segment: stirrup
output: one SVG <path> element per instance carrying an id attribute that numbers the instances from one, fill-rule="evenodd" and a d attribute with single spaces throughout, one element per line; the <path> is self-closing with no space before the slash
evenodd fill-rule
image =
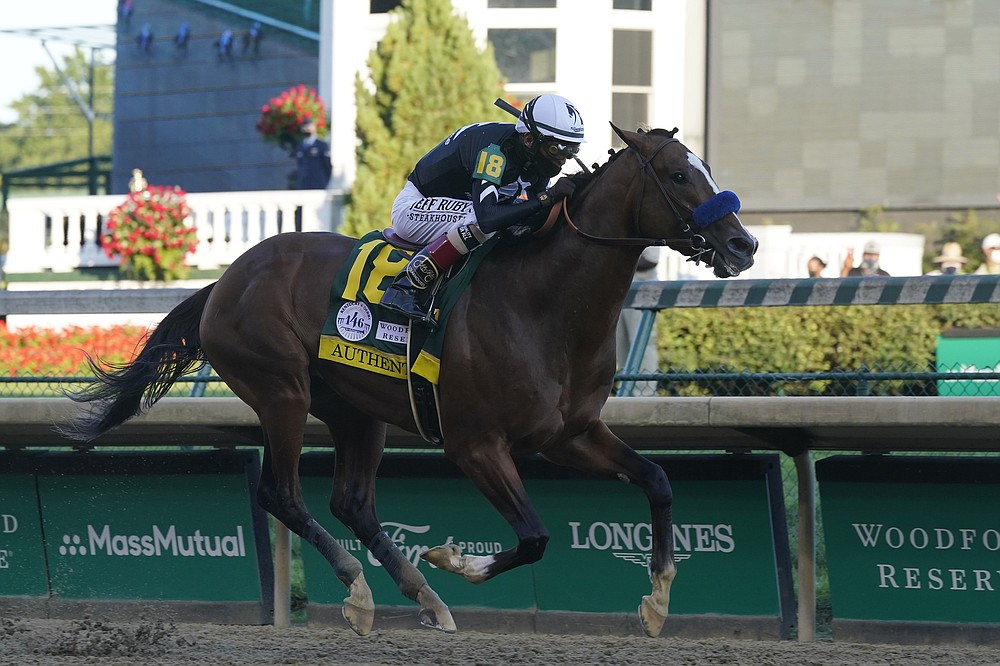
<path id="1" fill-rule="evenodd" d="M 412 320 L 423 323 L 433 330 L 437 329 L 438 323 L 432 314 L 436 293 L 436 285 L 427 289 L 431 291 L 426 307 L 420 303 L 420 291 L 411 286 L 406 286 L 393 282 L 385 291 L 379 305 L 389 310 L 401 314 Z"/>

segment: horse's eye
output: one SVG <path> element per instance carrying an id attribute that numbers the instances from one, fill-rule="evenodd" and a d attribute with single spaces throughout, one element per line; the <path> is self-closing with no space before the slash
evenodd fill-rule
<path id="1" fill-rule="evenodd" d="M 670 175 L 671 181 L 677 184 L 684 184 L 688 182 L 687 176 L 682 172 L 676 172 Z"/>

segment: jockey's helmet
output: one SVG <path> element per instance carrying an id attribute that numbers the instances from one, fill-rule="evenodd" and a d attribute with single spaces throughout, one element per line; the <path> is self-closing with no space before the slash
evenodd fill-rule
<path id="1" fill-rule="evenodd" d="M 570 144 L 579 144 L 584 142 L 584 125 L 582 116 L 575 106 L 566 98 L 553 94 L 543 94 L 529 101 L 520 113 L 515 129 L 521 133 L 530 132 L 534 135 L 548 137 L 559 143 Z"/>

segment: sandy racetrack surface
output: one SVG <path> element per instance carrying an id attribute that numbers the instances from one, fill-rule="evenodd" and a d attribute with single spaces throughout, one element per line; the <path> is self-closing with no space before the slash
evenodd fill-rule
<path id="1" fill-rule="evenodd" d="M 568 636 L 466 632 L 450 635 L 425 629 L 376 631 L 364 638 L 356 636 L 348 629 L 295 627 L 291 628 L 182 624 L 151 622 L 130 623 L 83 620 L 29 620 L 0 618 L 0 664 L 36 665 L 47 664 L 155 665 L 390 664 L 617 664 L 726 664 L 753 665 L 956 664 L 1000 664 L 1000 648 L 864 645 L 823 642 L 807 645 L 790 642 L 739 640 L 685 640 L 668 638 Z"/>

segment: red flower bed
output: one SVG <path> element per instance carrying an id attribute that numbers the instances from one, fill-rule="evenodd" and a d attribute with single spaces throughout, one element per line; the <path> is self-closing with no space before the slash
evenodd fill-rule
<path id="1" fill-rule="evenodd" d="M 83 327 L 73 327 L 61 330 L 29 328 L 11 332 L 0 322 L 0 373 L 9 377 L 66 376 L 83 376 L 92 374 L 86 362 L 86 353 L 105 363 L 123 364 L 134 358 L 136 347 L 147 331 L 141 326 Z"/>

